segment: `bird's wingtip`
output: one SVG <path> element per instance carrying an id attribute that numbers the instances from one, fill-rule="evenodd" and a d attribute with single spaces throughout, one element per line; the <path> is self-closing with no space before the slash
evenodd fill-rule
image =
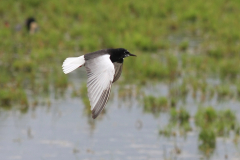
<path id="1" fill-rule="evenodd" d="M 93 114 L 92 113 L 92 118 L 95 119 L 96 119 L 97 116 Z"/>

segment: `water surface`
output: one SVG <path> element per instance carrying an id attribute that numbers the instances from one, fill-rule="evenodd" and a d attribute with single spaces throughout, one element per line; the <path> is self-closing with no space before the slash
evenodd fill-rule
<path id="1" fill-rule="evenodd" d="M 80 160 L 102 159 L 119 160 L 125 159 L 130 160 L 143 160 L 147 159 L 151 160 L 168 159 L 188 160 L 197 159 L 207 159 L 198 149 L 198 131 L 191 117 L 190 121 L 193 131 L 188 132 L 186 136 L 182 136 L 177 132 L 177 136 L 165 137 L 159 134 L 159 130 L 168 124 L 169 116 L 167 113 L 161 113 L 159 117 L 153 116 L 152 114 L 143 112 L 142 105 L 134 98 L 124 101 L 118 98 L 116 94 L 112 94 L 111 98 L 106 107 L 106 113 L 95 120 L 92 120 L 90 115 L 85 114 L 85 107 L 79 97 L 75 98 L 68 96 L 62 99 L 51 99 L 51 106 L 40 105 L 30 109 L 27 113 L 23 114 L 19 110 L 0 111 L 0 155 L 1 159 L 8 160 L 16 159 L 23 160 L 29 160 L 36 159 L 45 160 L 50 160 L 54 159 L 59 160 L 73 159 Z M 234 145 L 232 136 L 228 138 L 218 138 L 216 148 L 214 152 L 209 158 L 213 160 L 216 159 L 239 159 L 240 156 L 239 147 Z M 155 87 L 148 88 L 149 93 L 154 93 L 160 95 L 164 95 L 167 90 L 165 85 L 160 84 Z M 228 103 L 222 104 L 221 108 L 231 106 L 236 112 L 239 119 L 239 102 L 231 101 Z M 196 111 L 196 107 L 193 106 L 194 102 L 189 95 L 186 106 L 192 115 Z M 71 95 L 71 91 L 67 90 L 66 95 Z M 113 93 L 115 93 L 117 87 L 113 88 Z"/>

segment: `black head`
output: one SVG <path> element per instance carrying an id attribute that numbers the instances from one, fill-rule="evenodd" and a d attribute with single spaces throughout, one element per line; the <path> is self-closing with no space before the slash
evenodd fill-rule
<path id="1" fill-rule="evenodd" d="M 26 20 L 26 24 L 27 30 L 31 33 L 32 33 L 36 32 L 37 28 L 38 28 L 36 20 L 32 17 L 30 17 Z"/>
<path id="2" fill-rule="evenodd" d="M 115 49 L 109 49 L 111 57 L 110 55 L 110 58 L 112 62 L 123 61 L 123 59 L 129 56 L 137 56 L 133 54 L 132 54 L 127 50 L 123 48 L 119 48 Z"/>

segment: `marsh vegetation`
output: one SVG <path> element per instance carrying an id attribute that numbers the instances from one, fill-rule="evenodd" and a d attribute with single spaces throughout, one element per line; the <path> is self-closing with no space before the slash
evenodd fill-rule
<path id="1" fill-rule="evenodd" d="M 70 88 L 72 96 L 81 98 L 85 107 L 85 113 L 90 116 L 90 107 L 87 95 L 87 89 L 84 83 L 79 86 L 74 86 L 69 76 L 64 75 L 61 68 L 62 63 L 65 58 L 71 56 L 77 56 L 103 48 L 115 48 L 122 47 L 126 48 L 132 53 L 136 54 L 137 58 L 128 59 L 124 61 L 123 75 L 115 85 L 119 87 L 116 93 L 123 102 L 135 99 L 138 103 L 143 113 L 152 114 L 157 120 L 163 114 L 168 114 L 169 118 L 168 124 L 159 130 L 159 136 L 173 137 L 177 135 L 186 136 L 190 132 L 198 133 L 199 149 L 204 155 L 209 156 L 215 152 L 217 137 L 229 138 L 230 133 L 234 133 L 234 141 L 238 142 L 240 127 L 238 122 L 240 110 L 236 107 L 231 107 L 233 100 L 239 107 L 240 93 L 240 55 L 240 34 L 239 30 L 240 24 L 240 1 L 236 0 L 229 1 L 221 0 L 207 1 L 203 3 L 201 0 L 185 0 L 177 2 L 170 0 L 161 0 L 157 1 L 151 0 L 147 2 L 134 0 L 128 1 L 113 1 L 105 0 L 97 1 L 91 0 L 73 1 L 61 0 L 42 1 L 34 0 L 26 0 L 22 1 L 0 1 L 0 17 L 2 21 L 0 28 L 0 103 L 1 111 L 12 110 L 18 110 L 25 114 L 29 109 L 42 105 L 51 105 L 51 98 L 52 94 L 56 99 L 63 98 L 70 93 L 65 91 Z M 30 16 L 35 16 L 40 29 L 35 34 L 29 34 L 25 27 L 25 19 Z M 154 87 L 163 84 L 167 90 L 162 95 L 162 87 L 158 87 L 153 93 L 149 86 Z M 192 108 L 188 106 L 194 104 Z M 189 123 L 193 121 L 193 126 Z"/>

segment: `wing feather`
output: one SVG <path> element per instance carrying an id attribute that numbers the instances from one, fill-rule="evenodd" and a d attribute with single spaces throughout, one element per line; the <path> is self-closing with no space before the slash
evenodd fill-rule
<path id="1" fill-rule="evenodd" d="M 114 62 L 116 63 L 112 63 L 114 64 L 115 72 L 114 76 L 113 83 L 117 81 L 121 75 L 122 71 L 123 61 L 122 63 Z"/>
<path id="2" fill-rule="evenodd" d="M 107 55 L 103 55 L 96 57 L 92 59 L 88 59 L 85 64 L 85 65 L 87 72 L 88 79 L 87 83 L 88 91 L 88 95 L 90 102 L 92 113 L 92 117 L 95 118 L 98 116 L 105 106 L 109 98 L 110 93 L 115 71 L 114 66 L 110 59 L 110 55 L 106 54 Z"/>
<path id="3" fill-rule="evenodd" d="M 102 94 L 98 102 L 97 103 L 96 107 L 92 110 L 92 117 L 95 119 L 103 109 L 105 107 L 99 107 L 101 106 L 105 106 L 109 98 L 111 90 L 111 84 L 110 84 L 108 89 L 105 90 Z"/>

